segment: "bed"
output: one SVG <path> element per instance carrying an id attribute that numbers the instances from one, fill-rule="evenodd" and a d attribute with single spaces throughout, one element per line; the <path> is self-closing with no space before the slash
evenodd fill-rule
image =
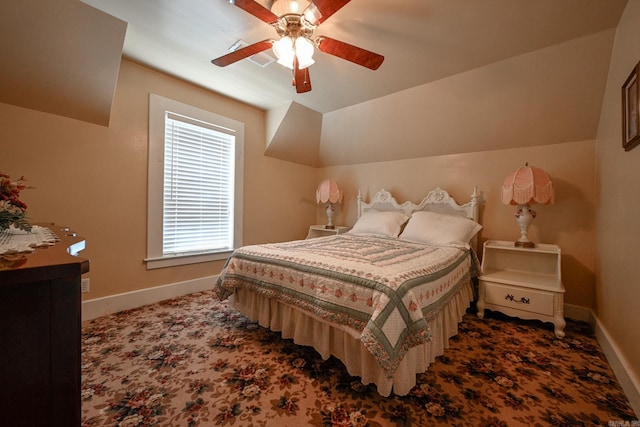
<path id="1" fill-rule="evenodd" d="M 419 203 L 405 202 L 400 205 L 387 190 L 381 190 L 367 202 L 358 194 L 358 219 L 349 233 L 298 241 L 246 246 L 235 251 L 227 261 L 215 284 L 215 292 L 222 299 L 231 297 L 234 305 L 243 314 L 298 344 L 314 347 L 326 360 L 331 354 L 341 360 L 350 374 L 361 378 L 363 384 L 374 383 L 380 395 L 406 395 L 416 383 L 416 375 L 427 370 L 428 366 L 448 348 L 448 340 L 457 333 L 459 323 L 473 299 L 472 277 L 479 275 L 479 264 L 474 252 L 477 245 L 479 196 L 475 187 L 469 202 L 460 205 L 444 190 L 436 188 Z"/>

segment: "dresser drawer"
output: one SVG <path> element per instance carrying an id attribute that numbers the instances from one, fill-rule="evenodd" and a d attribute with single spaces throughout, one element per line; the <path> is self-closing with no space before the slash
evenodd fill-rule
<path id="1" fill-rule="evenodd" d="M 505 285 L 496 283 L 482 281 L 485 288 L 485 300 L 487 304 L 510 308 L 516 310 L 524 311 L 552 316 L 555 307 L 554 300 L 554 293 L 531 289 Z"/>

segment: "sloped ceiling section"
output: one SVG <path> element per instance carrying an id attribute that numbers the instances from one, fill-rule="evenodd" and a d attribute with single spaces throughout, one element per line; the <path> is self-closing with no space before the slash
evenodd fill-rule
<path id="1" fill-rule="evenodd" d="M 333 112 L 324 115 L 319 156 L 319 166 L 327 166 L 364 163 L 493 150 L 591 140 L 596 138 L 615 29 L 611 29 L 514 57 L 381 98 Z"/>
<path id="2" fill-rule="evenodd" d="M 291 102 L 283 106 L 269 110 L 266 117 L 266 124 L 267 146 L 265 152 L 267 156 L 310 166 L 318 166 L 318 158 L 322 121 L 322 114 L 295 102 Z"/>
<path id="3" fill-rule="evenodd" d="M 109 124 L 111 109 L 116 87 L 127 23 L 75 0 L 21 0 L 17 1 L 3 1 L 0 9 L 0 102 L 72 118 L 105 126 Z"/>

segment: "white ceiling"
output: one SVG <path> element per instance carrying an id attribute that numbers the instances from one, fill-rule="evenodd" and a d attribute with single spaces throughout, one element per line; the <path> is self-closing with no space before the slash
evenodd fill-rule
<path id="1" fill-rule="evenodd" d="M 221 68 L 211 64 L 210 60 L 228 53 L 228 48 L 240 39 L 250 43 L 277 37 L 273 28 L 225 0 L 82 0 L 88 4 L 128 23 L 123 52 L 127 57 L 193 83 L 269 111 L 294 101 L 320 113 L 326 113 L 477 68 L 500 60 L 615 27 L 628 0 L 353 0 L 317 28 L 314 35 L 325 35 L 385 55 L 385 61 L 376 72 L 318 51 L 315 55 L 316 62 L 310 69 L 313 91 L 297 95 L 291 84 L 291 72 L 274 62 L 264 69 L 246 60 Z"/>

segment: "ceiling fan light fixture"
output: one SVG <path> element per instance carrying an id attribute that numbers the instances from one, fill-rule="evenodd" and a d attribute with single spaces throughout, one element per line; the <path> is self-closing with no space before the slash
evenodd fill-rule
<path id="1" fill-rule="evenodd" d="M 286 36 L 273 43 L 273 49 L 272 47 L 274 53 L 278 59 L 278 63 L 288 68 L 293 69 L 294 55 L 295 55 L 294 46 L 294 41 L 290 37 Z"/>
<path id="2" fill-rule="evenodd" d="M 318 8 L 314 3 L 310 3 L 308 7 L 304 10 L 303 15 L 306 21 L 310 23 L 315 24 L 322 18 L 322 14 Z"/>
<path id="3" fill-rule="evenodd" d="M 384 56 L 375 53 L 341 41 L 324 36 L 314 37 L 315 28 L 352 0 L 230 0 L 238 7 L 273 27 L 281 39 L 277 41 L 266 39 L 238 49 L 210 61 L 215 65 L 224 67 L 272 48 L 274 54 L 278 59 L 278 63 L 294 71 L 292 81 L 297 93 L 305 93 L 311 91 L 311 86 L 308 67 L 314 63 L 313 56 L 316 47 L 323 53 L 329 54 L 376 71 L 384 60 Z"/>
<path id="4" fill-rule="evenodd" d="M 311 57 L 305 58 L 298 57 L 298 68 L 300 69 L 304 69 L 314 64 L 315 62 Z"/>
<path id="5" fill-rule="evenodd" d="M 301 70 L 311 65 L 316 62 L 312 58 L 314 51 L 314 46 L 307 38 L 303 37 L 299 37 L 295 39 L 295 54 L 298 60 L 298 66 Z"/>
<path id="6" fill-rule="evenodd" d="M 278 63 L 290 69 L 294 69 L 294 56 L 297 57 L 299 69 L 303 69 L 315 63 L 312 57 L 314 52 L 314 44 L 305 37 L 298 37 L 294 39 L 288 36 L 284 36 L 279 40 L 273 43 L 273 51 L 278 59 Z"/>
<path id="7" fill-rule="evenodd" d="M 293 57 L 292 55 L 289 60 L 284 58 L 280 58 L 277 62 L 281 65 L 289 69 L 293 69 L 294 68 Z"/>
<path id="8" fill-rule="evenodd" d="M 271 7 L 271 12 L 280 17 L 289 14 L 303 15 L 302 14 L 309 5 L 311 3 L 307 0 L 275 0 Z"/>

